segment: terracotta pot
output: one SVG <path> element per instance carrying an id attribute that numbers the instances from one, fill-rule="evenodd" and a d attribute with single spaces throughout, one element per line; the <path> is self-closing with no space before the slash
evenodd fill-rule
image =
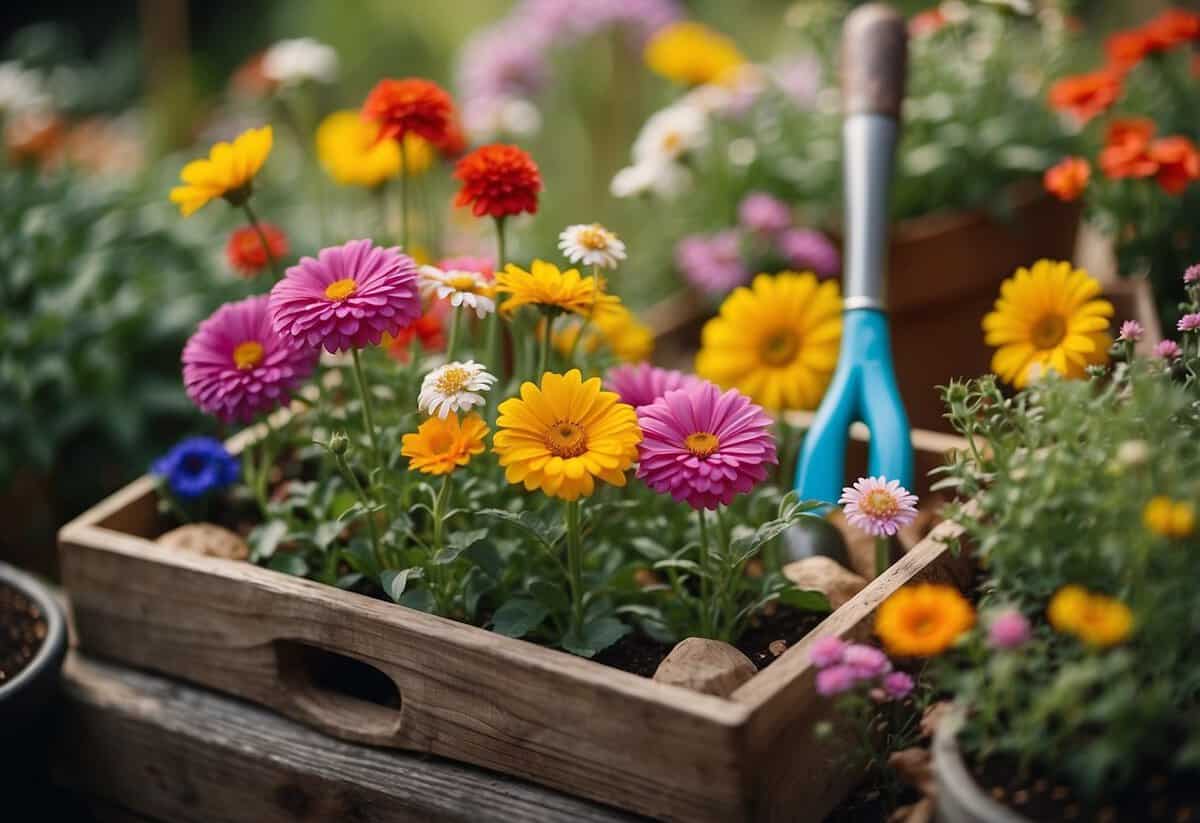
<path id="1" fill-rule="evenodd" d="M 1032 823 L 1029 819 L 998 803 L 982 790 L 966 766 L 957 743 L 957 737 L 963 723 L 962 710 L 955 710 L 945 717 L 938 726 L 933 743 L 933 767 L 936 789 L 937 823 Z"/>

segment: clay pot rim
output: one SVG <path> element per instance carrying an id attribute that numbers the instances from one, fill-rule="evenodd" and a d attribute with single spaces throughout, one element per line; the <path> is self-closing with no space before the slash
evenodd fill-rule
<path id="1" fill-rule="evenodd" d="M 991 823 L 1033 823 L 1030 819 L 999 803 L 982 790 L 967 767 L 957 742 L 958 735 L 965 721 L 965 709 L 957 703 L 938 725 L 932 744 L 933 766 L 938 792 L 938 819 L 955 823 L 961 819 Z M 942 817 L 947 811 L 942 807 L 943 797 L 953 796 L 955 806 L 971 816 L 967 818 Z"/>
<path id="2" fill-rule="evenodd" d="M 66 623 L 62 608 L 46 586 L 31 575 L 5 563 L 0 563 L 0 582 L 15 587 L 37 604 L 47 622 L 47 634 L 35 655 L 15 677 L 0 687 L 0 705 L 15 697 L 27 688 L 35 688 L 38 680 L 56 678 L 66 653 L 67 639 Z"/>

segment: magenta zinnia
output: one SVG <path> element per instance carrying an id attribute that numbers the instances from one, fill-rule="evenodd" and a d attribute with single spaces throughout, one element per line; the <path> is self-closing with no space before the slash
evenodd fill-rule
<path id="1" fill-rule="evenodd" d="M 721 391 L 711 383 L 701 382 L 693 386 L 668 392 L 661 399 L 637 410 L 644 437 L 639 449 L 638 476 L 652 488 L 694 508 L 716 509 L 719 504 L 729 504 L 736 495 L 747 492 L 766 477 L 770 466 L 778 463 L 775 442 L 771 433 L 771 420 L 762 409 L 736 390 Z"/>
<path id="2" fill-rule="evenodd" d="M 843 506 L 847 521 L 852 525 L 873 536 L 890 536 L 915 519 L 917 499 L 895 480 L 890 481 L 882 477 L 859 478 L 851 487 L 845 487 L 838 503 Z"/>
<path id="3" fill-rule="evenodd" d="M 636 408 L 650 404 L 663 397 L 668 391 L 695 386 L 703 382 L 700 378 L 675 370 L 664 369 L 644 363 L 617 366 L 609 371 L 605 380 L 606 386 L 617 393 L 622 401 Z"/>
<path id="4" fill-rule="evenodd" d="M 271 325 L 266 294 L 223 305 L 201 324 L 187 343 L 182 354 L 183 376 L 187 394 L 200 409 L 226 422 L 247 421 L 286 402 L 297 385 L 311 374 L 316 360 L 316 351 L 306 348 L 301 348 L 276 333 Z"/>
<path id="5" fill-rule="evenodd" d="M 322 347 L 331 353 L 377 345 L 385 332 L 393 335 L 419 318 L 422 312 L 415 261 L 395 248 L 382 248 L 364 239 L 320 250 L 317 258 L 305 257 L 287 270 L 285 277 L 273 287 L 270 297 L 270 309 L 274 327 L 280 335 L 312 348 Z"/>

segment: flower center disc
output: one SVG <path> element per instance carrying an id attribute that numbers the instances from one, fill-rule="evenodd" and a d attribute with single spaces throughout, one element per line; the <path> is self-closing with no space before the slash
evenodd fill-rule
<path id="1" fill-rule="evenodd" d="M 663 136 L 661 146 L 665 152 L 673 154 L 679 150 L 683 141 L 682 136 L 677 132 L 673 131 L 667 133 Z"/>
<path id="2" fill-rule="evenodd" d="M 799 349 L 799 341 L 794 333 L 789 330 L 780 330 L 768 335 L 761 346 L 760 355 L 762 359 L 767 365 L 777 367 L 790 365 L 794 359 Z"/>
<path id="3" fill-rule="evenodd" d="M 325 290 L 325 294 L 328 299 L 335 301 L 341 301 L 346 299 L 355 293 L 357 285 L 354 279 L 350 278 L 343 278 L 328 285 Z"/>
<path id="4" fill-rule="evenodd" d="M 686 437 L 685 442 L 686 447 L 692 455 L 703 458 L 709 456 L 715 452 L 719 445 L 718 439 L 714 434 L 706 432 L 698 432 L 690 434 Z"/>
<path id="5" fill-rule="evenodd" d="M 866 495 L 859 501 L 859 508 L 870 517 L 877 518 L 887 518 L 896 514 L 898 507 L 895 498 L 887 492 L 882 490 L 873 490 Z"/>
<path id="6" fill-rule="evenodd" d="M 236 369 L 244 371 L 249 370 L 258 366 L 264 358 L 264 348 L 260 342 L 253 340 L 247 340 L 237 345 L 233 352 L 233 359 Z"/>
<path id="7" fill-rule="evenodd" d="M 445 284 L 456 291 L 476 293 L 478 286 L 476 278 L 468 274 L 461 274 L 449 277 L 445 280 Z"/>
<path id="8" fill-rule="evenodd" d="M 936 616 L 925 610 L 921 609 L 913 612 L 909 615 L 908 627 L 912 633 L 918 636 L 923 636 L 928 634 L 936 627 L 937 623 Z"/>
<path id="9" fill-rule="evenodd" d="M 449 452 L 454 444 L 454 437 L 450 432 L 440 431 L 432 435 L 428 442 L 428 447 L 431 453 L 436 454 L 445 454 Z"/>
<path id="10" fill-rule="evenodd" d="M 606 231 L 597 225 L 592 225 L 580 231 L 576 237 L 580 245 L 587 249 L 597 251 L 606 249 L 609 245 Z"/>
<path id="11" fill-rule="evenodd" d="M 561 458 L 570 458 L 579 456 L 587 450 L 587 441 L 585 432 L 579 425 L 566 421 L 560 421 L 552 426 L 548 431 L 546 437 L 546 446 L 551 453 Z"/>
<path id="12" fill-rule="evenodd" d="M 466 369 L 459 367 L 450 367 L 442 372 L 437 381 L 437 387 L 440 393 L 448 395 L 457 393 L 463 390 L 469 381 L 470 375 Z"/>
<path id="13" fill-rule="evenodd" d="M 1066 334 L 1066 324 L 1062 316 L 1055 314 L 1046 314 L 1035 323 L 1031 332 L 1031 342 L 1036 348 L 1044 350 L 1055 348 L 1063 339 Z"/>

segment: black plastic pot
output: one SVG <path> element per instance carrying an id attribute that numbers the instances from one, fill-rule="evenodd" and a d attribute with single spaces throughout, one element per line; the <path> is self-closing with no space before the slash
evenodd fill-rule
<path id="1" fill-rule="evenodd" d="M 58 691 L 61 669 L 67 648 L 66 620 L 61 607 L 46 586 L 30 575 L 0 562 L 0 583 L 15 587 L 37 605 L 47 623 L 46 636 L 33 659 L 12 679 L 0 685 L 0 738 L 6 738 L 31 728 Z"/>

